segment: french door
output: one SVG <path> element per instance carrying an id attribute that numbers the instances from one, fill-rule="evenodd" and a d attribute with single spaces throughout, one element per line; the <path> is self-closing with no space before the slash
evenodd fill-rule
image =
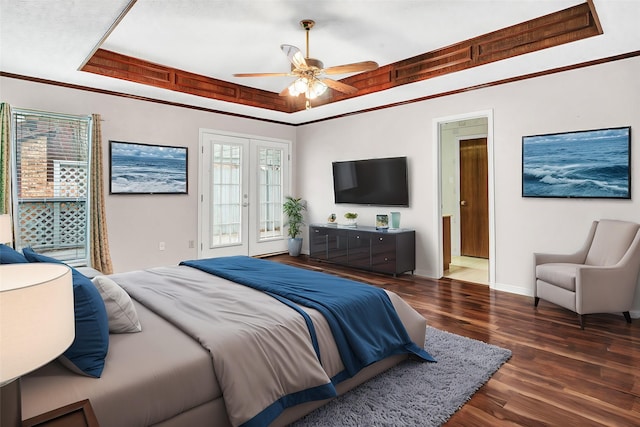
<path id="1" fill-rule="evenodd" d="M 241 136 L 200 130 L 199 169 L 199 258 L 239 255 L 260 255 L 285 251 L 287 246 L 282 209 L 285 195 L 289 194 L 289 142 Z"/>

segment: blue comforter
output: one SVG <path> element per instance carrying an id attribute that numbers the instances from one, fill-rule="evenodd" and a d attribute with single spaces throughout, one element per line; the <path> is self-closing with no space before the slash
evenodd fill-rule
<path id="1" fill-rule="evenodd" d="M 375 362 L 395 354 L 413 354 L 427 361 L 436 362 L 431 355 L 411 340 L 385 291 L 376 287 L 324 273 L 306 270 L 271 261 L 243 256 L 234 256 L 197 260 L 183 261 L 180 265 L 186 265 L 265 292 L 288 304 L 302 313 L 297 304 L 315 309 L 321 312 L 328 321 L 346 370 L 333 378 L 335 383 L 353 376 L 363 368 Z M 309 332 L 314 336 L 312 325 Z"/>

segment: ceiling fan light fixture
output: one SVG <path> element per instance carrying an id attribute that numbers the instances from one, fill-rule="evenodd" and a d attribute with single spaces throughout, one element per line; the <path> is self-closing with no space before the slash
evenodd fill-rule
<path id="1" fill-rule="evenodd" d="M 303 77 L 300 78 L 299 78 L 294 82 L 294 86 L 297 93 L 302 93 L 306 92 L 308 85 L 308 79 Z"/>
<path id="2" fill-rule="evenodd" d="M 308 92 L 307 93 L 307 97 L 310 99 L 314 99 L 319 96 L 320 96 L 327 90 L 328 86 L 320 80 L 314 79 L 309 86 Z"/>
<path id="3" fill-rule="evenodd" d="M 289 93 L 290 95 L 295 97 L 302 93 L 306 92 L 308 88 L 308 81 L 305 77 L 301 77 L 297 79 L 288 87 Z"/>
<path id="4" fill-rule="evenodd" d="M 307 99 L 314 99 L 326 92 L 328 86 L 324 83 L 316 78 L 298 77 L 288 88 L 289 94 L 295 97 L 303 93 Z"/>

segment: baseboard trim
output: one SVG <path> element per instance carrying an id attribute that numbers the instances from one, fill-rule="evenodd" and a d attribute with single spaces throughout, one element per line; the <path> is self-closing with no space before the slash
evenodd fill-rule
<path id="1" fill-rule="evenodd" d="M 499 283 L 492 282 L 490 285 L 491 289 L 497 290 L 525 296 L 533 297 L 534 295 L 532 290 L 528 288 L 523 288 L 523 287 Z"/>

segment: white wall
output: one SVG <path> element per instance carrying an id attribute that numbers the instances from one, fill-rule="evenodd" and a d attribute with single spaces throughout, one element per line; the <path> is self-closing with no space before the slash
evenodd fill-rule
<path id="1" fill-rule="evenodd" d="M 438 200 L 434 190 L 434 145 L 432 125 L 434 119 L 492 109 L 494 132 L 495 224 L 495 287 L 529 295 L 533 294 L 533 252 L 570 252 L 581 246 L 593 219 L 606 218 L 640 221 L 640 160 L 635 149 L 636 129 L 640 129 L 640 80 L 633 76 L 640 75 L 640 58 L 633 58 L 616 62 L 458 94 L 389 109 L 302 126 L 298 132 L 297 168 L 301 183 L 300 194 L 309 201 L 310 222 L 323 222 L 327 213 L 335 211 L 339 216 L 346 210 L 358 210 L 360 224 L 373 225 L 376 213 L 383 213 L 381 208 L 334 205 L 331 187 L 331 161 L 373 157 L 406 155 L 410 158 L 411 206 L 402 210 L 402 226 L 417 229 L 417 274 L 432 277 L 437 275 L 437 258 L 431 247 L 436 235 L 433 204 Z M 632 183 L 632 200 L 580 200 L 521 198 L 521 137 L 525 135 L 625 126 L 632 126 Z M 640 310 L 640 292 L 636 292 L 635 311 Z"/>
<path id="2" fill-rule="evenodd" d="M 197 158 L 198 128 L 208 128 L 285 139 L 294 141 L 294 194 L 304 197 L 309 203 L 308 222 L 325 222 L 328 213 L 337 212 L 339 220 L 347 210 L 357 210 L 362 225 L 374 225 L 376 213 L 387 213 L 390 209 L 333 204 L 331 161 L 405 155 L 409 157 L 411 206 L 400 210 L 402 214 L 401 226 L 415 228 L 417 235 L 417 274 L 434 277 L 438 270 L 435 252 L 434 205 L 438 200 L 434 188 L 435 171 L 433 119 L 487 110 L 493 110 L 495 201 L 495 287 L 531 295 L 533 287 L 533 252 L 569 252 L 581 246 L 592 219 L 611 218 L 640 221 L 640 162 L 635 149 L 636 131 L 640 126 L 640 57 L 624 60 L 392 108 L 298 127 L 279 125 L 5 78 L 0 78 L 0 100 L 19 107 L 76 114 L 99 113 L 103 115 L 103 138 L 128 141 L 189 146 L 189 196 L 107 196 L 107 213 L 112 256 L 117 271 L 175 263 L 186 258 L 195 258 L 197 250 L 188 248 L 188 240 L 197 240 Z M 632 200 L 588 200 L 522 199 L 521 194 L 521 136 L 527 135 L 618 126 L 633 126 Z M 640 292 L 636 292 L 634 310 L 640 312 Z M 158 251 L 158 241 L 166 241 L 167 251 Z"/>
<path id="3" fill-rule="evenodd" d="M 102 115 L 103 159 L 105 163 L 105 187 L 108 192 L 108 140 L 116 140 L 188 147 L 188 195 L 106 195 L 106 209 L 110 249 L 115 271 L 119 272 L 155 266 L 176 264 L 181 260 L 197 258 L 197 248 L 189 248 L 189 240 L 197 241 L 197 199 L 198 163 L 197 148 L 200 128 L 211 129 L 277 138 L 295 142 L 295 127 L 210 113 L 196 110 L 41 84 L 0 77 L 0 101 L 7 102 L 15 107 L 80 115 L 97 113 Z M 159 242 L 165 242 L 165 251 L 159 251 Z"/>

